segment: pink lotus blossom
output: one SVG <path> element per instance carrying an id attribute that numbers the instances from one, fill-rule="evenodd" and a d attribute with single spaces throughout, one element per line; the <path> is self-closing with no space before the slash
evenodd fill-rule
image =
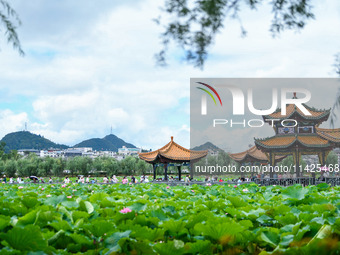
<path id="1" fill-rule="evenodd" d="M 67 196 L 67 198 L 72 198 L 72 196 Z"/>
<path id="2" fill-rule="evenodd" d="M 166 189 L 170 189 L 169 185 L 168 187 L 167 185 Z"/>
<path id="3" fill-rule="evenodd" d="M 51 195 L 46 195 L 46 197 L 51 197 Z"/>
<path id="4" fill-rule="evenodd" d="M 230 184 L 227 186 L 230 187 Z"/>
<path id="5" fill-rule="evenodd" d="M 196 192 L 193 190 L 191 190 L 191 192 Z"/>
<path id="6" fill-rule="evenodd" d="M 40 189 L 43 191 L 44 191 L 44 188 Z"/>
<path id="7" fill-rule="evenodd" d="M 74 189 L 73 192 L 77 191 L 78 190 Z"/>
<path id="8" fill-rule="evenodd" d="M 246 189 L 241 190 L 244 192 L 248 192 L 250 190 Z"/>
<path id="9" fill-rule="evenodd" d="M 234 188 L 237 188 L 237 185 L 235 185 Z"/>
<path id="10" fill-rule="evenodd" d="M 66 187 L 66 184 L 63 184 L 62 186 L 63 188 Z"/>
<path id="11" fill-rule="evenodd" d="M 209 186 L 213 185 L 210 183 L 205 184 L 208 186 Z"/>
<path id="12" fill-rule="evenodd" d="M 18 189 L 23 189 L 23 186 L 19 186 Z"/>
<path id="13" fill-rule="evenodd" d="M 122 208 L 124 209 L 120 210 L 120 212 L 125 214 L 126 213 L 132 212 L 132 210 L 128 208 Z"/>
<path id="14" fill-rule="evenodd" d="M 228 213 L 224 213 L 227 215 L 228 215 Z"/>

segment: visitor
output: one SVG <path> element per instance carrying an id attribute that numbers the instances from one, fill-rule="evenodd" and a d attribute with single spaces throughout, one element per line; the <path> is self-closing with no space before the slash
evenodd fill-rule
<path id="1" fill-rule="evenodd" d="M 190 182 L 190 180 L 189 175 L 186 175 L 185 179 L 185 183 L 187 183 L 187 186 Z"/>
<path id="2" fill-rule="evenodd" d="M 11 184 L 13 184 L 14 183 L 13 178 L 14 177 L 10 177 L 9 182 Z"/>
<path id="3" fill-rule="evenodd" d="M 122 184 L 127 184 L 128 183 L 128 179 L 126 177 L 125 175 L 122 181 Z"/>
<path id="4" fill-rule="evenodd" d="M 7 183 L 7 180 L 6 175 L 3 175 L 3 183 Z"/>
<path id="5" fill-rule="evenodd" d="M 143 174 L 140 178 L 140 183 L 143 183 L 144 182 L 144 178 Z"/>
<path id="6" fill-rule="evenodd" d="M 49 181 L 48 181 L 50 185 L 53 181 L 52 178 L 52 177 L 49 177 Z"/>
<path id="7" fill-rule="evenodd" d="M 118 183 L 119 181 L 115 175 L 113 175 L 112 180 L 113 183 Z"/>
<path id="8" fill-rule="evenodd" d="M 88 175 L 88 177 L 86 179 L 86 183 L 90 183 L 90 175 Z"/>
<path id="9" fill-rule="evenodd" d="M 144 182 L 146 183 L 150 182 L 149 181 L 147 176 L 144 176 Z"/>
<path id="10" fill-rule="evenodd" d="M 45 183 L 44 179 L 41 177 L 40 176 L 40 181 L 41 183 Z"/>
<path id="11" fill-rule="evenodd" d="M 222 178 L 220 178 L 219 181 L 220 183 L 223 182 Z"/>
<path id="12" fill-rule="evenodd" d="M 131 183 L 135 183 L 136 181 L 135 177 L 133 176 L 131 176 Z"/>
<path id="13" fill-rule="evenodd" d="M 20 183 L 21 179 L 18 175 L 16 182 L 17 180 L 17 183 Z"/>
<path id="14" fill-rule="evenodd" d="M 103 179 L 103 183 L 106 184 L 108 183 L 108 179 L 106 175 Z"/>
<path id="15" fill-rule="evenodd" d="M 237 181 L 238 183 L 242 183 L 242 180 L 240 176 Z"/>

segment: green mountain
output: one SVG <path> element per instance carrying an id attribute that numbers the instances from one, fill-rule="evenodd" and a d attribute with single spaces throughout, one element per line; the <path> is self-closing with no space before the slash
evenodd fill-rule
<path id="1" fill-rule="evenodd" d="M 57 144 L 43 137 L 44 136 L 34 134 L 27 131 L 21 131 L 17 132 L 9 133 L 2 138 L 0 142 L 5 142 L 6 144 L 5 148 L 5 152 L 9 152 L 10 150 L 29 149 L 36 149 L 40 150 L 44 149 L 55 148 L 65 149 L 69 147 L 61 144 Z"/>
<path id="2" fill-rule="evenodd" d="M 223 150 L 221 149 L 210 142 L 206 142 L 206 143 L 199 146 L 194 147 L 192 150 L 198 151 L 203 150 L 221 151 Z"/>
<path id="3" fill-rule="evenodd" d="M 112 134 L 108 135 L 103 138 L 94 138 L 83 141 L 73 146 L 74 147 L 92 147 L 93 150 L 98 150 L 96 151 L 102 150 L 113 151 L 117 152 L 118 148 L 122 148 L 122 146 L 126 146 L 128 148 L 137 148 L 133 144 L 127 143 L 123 140 Z"/>

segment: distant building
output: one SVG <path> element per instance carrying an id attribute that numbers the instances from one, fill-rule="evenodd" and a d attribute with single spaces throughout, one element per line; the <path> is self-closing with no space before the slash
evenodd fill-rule
<path id="1" fill-rule="evenodd" d="M 28 155 L 32 153 L 37 154 L 35 155 L 40 156 L 40 150 L 32 149 L 19 149 L 18 152 L 19 155 L 24 156 Z"/>
<path id="2" fill-rule="evenodd" d="M 82 156 L 83 152 L 82 150 L 77 149 L 73 148 L 69 148 L 71 149 L 67 149 L 63 151 L 63 156 L 66 158 L 80 156 Z"/>
<path id="3" fill-rule="evenodd" d="M 62 156 L 62 151 L 58 149 L 50 149 L 48 150 L 42 150 L 40 151 L 40 155 L 38 156 L 43 157 L 47 157 L 58 158 Z"/>
<path id="4" fill-rule="evenodd" d="M 94 151 L 93 150 L 93 148 L 89 147 L 75 147 L 77 148 L 73 148 L 71 149 L 82 151 L 80 152 L 86 153 Z"/>
<path id="5" fill-rule="evenodd" d="M 139 148 L 127 148 L 126 146 L 122 146 L 124 147 L 118 149 L 118 154 L 123 155 L 139 155 L 137 154 L 141 152 L 141 149 Z"/>

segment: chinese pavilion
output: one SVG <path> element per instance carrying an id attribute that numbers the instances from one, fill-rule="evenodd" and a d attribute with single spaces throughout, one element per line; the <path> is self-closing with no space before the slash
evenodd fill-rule
<path id="1" fill-rule="evenodd" d="M 266 154 L 260 150 L 255 146 L 254 146 L 249 149 L 243 152 L 237 153 L 230 153 L 229 156 L 235 161 L 242 165 L 250 164 L 251 165 L 262 164 L 260 165 L 268 164 L 268 159 Z M 276 156 L 275 161 L 279 162 L 287 156 Z"/>
<path id="2" fill-rule="evenodd" d="M 336 147 L 340 147 L 340 129 L 329 129 L 319 128 L 320 124 L 328 119 L 330 113 L 330 109 L 326 110 L 318 110 L 303 104 L 310 113 L 312 115 L 305 115 L 299 108 L 292 104 L 288 104 L 286 108 L 286 114 L 282 116 L 281 109 L 276 110 L 273 114 L 263 116 L 263 119 L 267 121 L 270 120 L 275 132 L 275 136 L 262 139 L 255 139 L 255 146 L 264 153 L 268 159 L 270 165 L 274 166 L 277 161 L 276 156 L 284 156 L 291 155 L 293 156 L 297 177 L 301 176 L 299 168 L 301 156 L 304 155 L 318 155 L 319 163 L 323 166 L 329 152 Z M 296 93 L 294 93 L 293 99 L 296 98 Z"/>
<path id="3" fill-rule="evenodd" d="M 154 151 L 142 153 L 139 153 L 139 158 L 153 165 L 153 169 L 154 179 L 156 179 L 156 168 L 158 164 L 163 164 L 164 168 L 165 180 L 168 179 L 167 175 L 168 165 L 171 163 L 177 164 L 178 172 L 179 176 L 179 180 L 181 180 L 181 167 L 185 164 L 191 164 L 197 162 L 208 154 L 208 150 L 200 151 L 195 151 L 187 149 L 181 146 L 173 141 L 173 136 L 171 136 L 171 141 L 160 149 Z M 192 170 L 191 172 L 191 178 L 192 176 Z"/>

